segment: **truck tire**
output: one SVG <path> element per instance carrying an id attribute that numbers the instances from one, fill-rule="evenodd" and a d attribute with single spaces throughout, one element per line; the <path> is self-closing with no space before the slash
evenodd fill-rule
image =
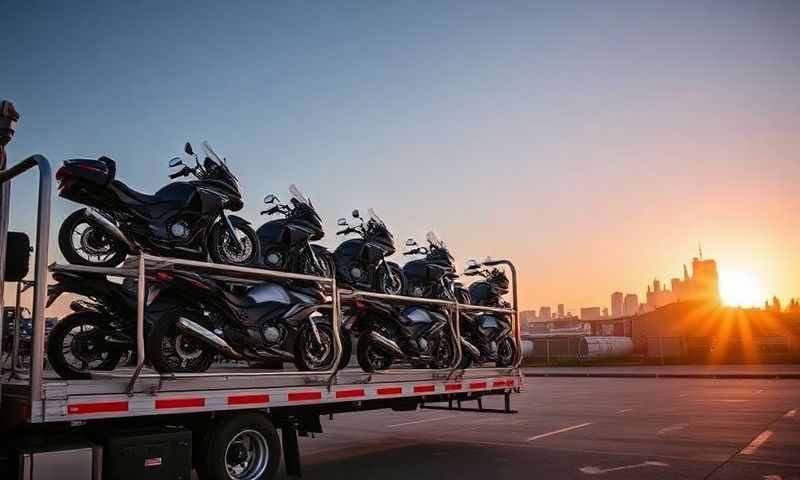
<path id="1" fill-rule="evenodd" d="M 243 413 L 218 417 L 207 432 L 205 457 L 198 461 L 197 473 L 201 480 L 218 480 L 222 479 L 241 480 L 273 480 L 276 476 L 281 458 L 281 445 L 276 429 L 265 415 L 258 413 Z"/>

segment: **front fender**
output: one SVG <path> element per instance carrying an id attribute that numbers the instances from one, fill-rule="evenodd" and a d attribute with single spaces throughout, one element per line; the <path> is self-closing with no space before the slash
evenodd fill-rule
<path id="1" fill-rule="evenodd" d="M 250 224 L 252 223 L 243 218 L 235 215 L 229 215 L 227 216 L 230 221 L 232 225 L 248 226 L 252 225 Z"/>

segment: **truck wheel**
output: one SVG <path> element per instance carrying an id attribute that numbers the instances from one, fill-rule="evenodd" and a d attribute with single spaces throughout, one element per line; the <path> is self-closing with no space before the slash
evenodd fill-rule
<path id="1" fill-rule="evenodd" d="M 257 413 L 246 413 L 221 417 L 212 425 L 208 434 L 204 459 L 199 462 L 198 474 L 201 480 L 218 480 L 222 479 L 239 480 L 271 480 L 275 478 L 281 458 L 281 445 L 276 429 L 264 415 Z"/>

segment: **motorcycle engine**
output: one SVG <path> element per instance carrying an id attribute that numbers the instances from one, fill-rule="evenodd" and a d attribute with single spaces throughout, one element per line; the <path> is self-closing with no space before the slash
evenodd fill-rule
<path id="1" fill-rule="evenodd" d="M 284 253 L 277 249 L 266 251 L 263 257 L 268 267 L 272 269 L 279 269 L 283 267 L 284 263 Z"/>
<path id="2" fill-rule="evenodd" d="M 423 286 L 418 284 L 416 285 L 415 285 L 411 288 L 410 295 L 416 297 L 423 297 L 425 294 L 425 290 Z"/>
<path id="3" fill-rule="evenodd" d="M 350 275 L 352 279 L 356 281 L 362 281 L 365 273 L 362 269 L 357 266 L 353 266 L 350 270 Z"/>
<path id="4" fill-rule="evenodd" d="M 175 238 L 181 240 L 185 240 L 189 238 L 190 232 L 190 228 L 187 222 L 182 220 L 178 220 L 170 225 L 170 234 Z"/>
<path id="5" fill-rule="evenodd" d="M 284 338 L 286 334 L 285 328 L 281 325 L 275 325 L 267 323 L 262 326 L 261 332 L 264 339 L 267 344 L 273 345 L 281 343 Z"/>

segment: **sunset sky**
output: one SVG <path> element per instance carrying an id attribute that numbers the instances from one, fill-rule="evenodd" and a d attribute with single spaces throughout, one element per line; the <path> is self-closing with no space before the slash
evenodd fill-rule
<path id="1" fill-rule="evenodd" d="M 702 243 L 705 257 L 717 259 L 723 280 L 743 278 L 769 295 L 800 296 L 800 1 L 574 2 L 289 2 L 283 6 L 270 2 L 193 2 L 177 8 L 177 2 L 80 2 L 21 2 L 4 10 L 4 37 L 9 39 L 0 70 L 0 97 L 14 100 L 22 116 L 16 138 L 8 150 L 11 163 L 33 153 L 43 153 L 57 166 L 64 158 L 108 155 L 118 161 L 118 177 L 140 191 L 153 192 L 168 182 L 167 159 L 180 153 L 184 142 L 211 141 L 241 180 L 247 204 L 242 213 L 259 225 L 262 196 L 271 192 L 285 198 L 288 185 L 295 182 L 316 204 L 327 225 L 326 246 L 336 246 L 335 221 L 355 208 L 375 207 L 401 243 L 409 235 L 421 240 L 431 228 L 446 240 L 461 265 L 470 257 L 508 257 L 518 265 L 522 308 L 563 302 L 572 312 L 583 306 L 607 306 L 612 290 L 643 294 L 648 281 L 678 276 Z M 35 175 L 14 184 L 12 228 L 32 231 L 35 213 Z M 76 205 L 55 197 L 53 231 Z M 61 259 L 53 241 L 51 259 Z"/>

